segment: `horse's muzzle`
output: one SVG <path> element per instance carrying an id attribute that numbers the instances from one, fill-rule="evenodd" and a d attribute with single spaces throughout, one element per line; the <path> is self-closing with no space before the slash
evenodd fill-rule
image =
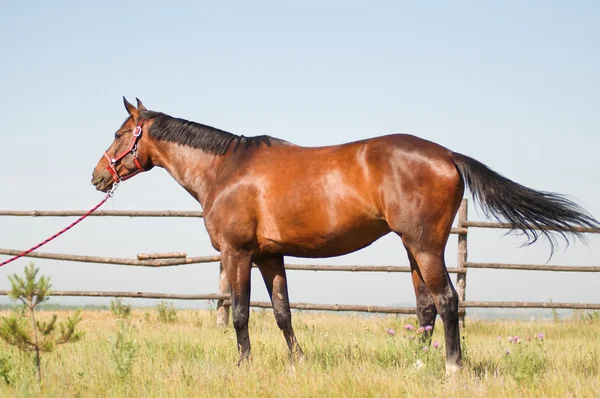
<path id="1" fill-rule="evenodd" d="M 111 177 L 106 177 L 103 172 L 101 175 L 97 176 L 93 175 L 92 178 L 92 183 L 96 188 L 98 190 L 102 192 L 106 192 L 109 190 L 113 183 L 113 181 Z"/>

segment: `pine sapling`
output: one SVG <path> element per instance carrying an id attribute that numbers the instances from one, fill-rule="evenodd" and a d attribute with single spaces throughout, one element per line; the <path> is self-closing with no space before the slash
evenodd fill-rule
<path id="1" fill-rule="evenodd" d="M 17 312 L 10 316 L 3 317 L 0 327 L 0 338 L 23 351 L 35 353 L 35 364 L 37 369 L 38 381 L 41 381 L 41 352 L 51 352 L 59 345 L 79 341 L 83 335 L 82 331 L 77 330 L 77 325 L 81 321 L 80 310 L 78 310 L 64 322 L 57 323 L 57 317 L 54 313 L 48 321 L 36 321 L 36 307 L 41 303 L 49 299 L 51 286 L 49 277 L 41 276 L 37 279 L 39 270 L 32 262 L 24 270 L 24 278 L 16 274 L 8 277 L 13 288 L 9 291 L 9 297 L 14 301 L 18 301 L 22 303 L 21 311 Z"/>

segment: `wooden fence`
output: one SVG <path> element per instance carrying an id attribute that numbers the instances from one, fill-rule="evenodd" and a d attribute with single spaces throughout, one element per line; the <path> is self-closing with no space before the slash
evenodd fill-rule
<path id="1" fill-rule="evenodd" d="M 490 222 L 469 221 L 467 214 L 467 200 L 464 199 L 459 210 L 457 226 L 450 231 L 458 236 L 457 267 L 448 268 L 448 272 L 457 274 L 457 290 L 460 302 L 460 318 L 463 325 L 466 308 L 538 308 L 600 310 L 600 304 L 582 303 L 540 302 L 466 301 L 467 273 L 468 269 L 496 269 L 561 272 L 600 272 L 600 266 L 570 266 L 488 263 L 468 262 L 468 228 L 493 228 L 508 229 L 510 225 Z M 137 259 L 133 259 L 34 252 L 27 257 L 67 261 L 149 267 L 164 267 L 188 264 L 220 263 L 220 256 L 187 257 L 184 253 L 178 253 L 139 255 Z M 221 265 L 219 281 L 219 292 L 206 294 L 175 294 L 140 292 L 82 291 L 53 291 L 53 296 L 143 298 L 187 300 L 217 300 L 217 323 L 222 326 L 228 325 L 230 291 Z M 401 307 L 354 305 L 295 303 L 291 303 L 291 308 L 306 310 L 372 312 L 373 313 L 414 314 L 416 310 L 412 307 Z M 340 265 L 316 265 L 286 264 L 287 270 L 354 272 L 410 272 L 410 267 L 406 266 Z M 183 217 L 202 218 L 202 212 L 194 211 L 137 211 L 106 210 L 94 212 L 93 217 Z M 82 215 L 84 211 L 0 211 L 0 216 L 23 217 L 73 217 Z M 0 249 L 0 255 L 18 255 L 22 250 Z M 272 305 L 268 302 L 251 302 L 252 307 L 268 308 Z M 580 228 L 579 232 L 600 234 L 600 230 Z M 0 290 L 0 295 L 6 295 L 7 291 Z"/>

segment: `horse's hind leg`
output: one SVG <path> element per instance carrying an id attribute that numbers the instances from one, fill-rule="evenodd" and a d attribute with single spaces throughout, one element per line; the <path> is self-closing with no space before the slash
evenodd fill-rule
<path id="1" fill-rule="evenodd" d="M 446 347 L 446 374 L 454 373 L 459 370 L 462 364 L 462 360 L 458 319 L 459 299 L 451 281 L 445 265 L 443 251 L 444 245 L 437 250 L 425 250 L 421 244 L 414 244 L 404 235 L 403 240 L 407 249 L 417 263 L 417 271 L 421 276 L 426 287 L 431 292 L 437 311 L 440 315 L 443 322 Z"/>
<path id="2" fill-rule="evenodd" d="M 286 274 L 284 265 L 283 256 L 274 256 L 266 258 L 256 259 L 255 262 L 259 269 L 262 275 L 271 300 L 277 325 L 282 331 L 291 354 L 292 360 L 303 357 L 303 353 L 296 339 L 292 326 L 292 316 L 289 303 Z"/>
<path id="3" fill-rule="evenodd" d="M 416 311 L 419 323 L 419 325 L 425 329 L 423 336 L 423 341 L 429 341 L 433 333 L 433 329 L 435 326 L 435 320 L 437 313 L 435 302 L 433 296 L 424 281 L 415 259 L 408 248 L 406 248 L 411 268 L 411 273 L 416 299 Z"/>
<path id="4" fill-rule="evenodd" d="M 400 235 L 409 254 L 418 301 L 420 301 L 423 309 L 430 303 L 426 293 L 427 289 L 432 297 L 437 311 L 443 322 L 446 347 L 446 373 L 454 373 L 459 370 L 462 364 L 458 318 L 459 303 L 458 296 L 452 284 L 445 265 L 444 252 L 454 218 L 460 205 L 464 190 L 464 183 L 449 153 L 424 146 L 426 150 L 417 156 L 414 164 L 408 164 L 398 168 L 397 173 L 401 177 L 395 177 L 395 173 L 390 173 L 388 190 L 384 191 L 382 199 L 384 216 L 391 230 Z M 393 187 L 400 187 L 400 192 Z"/>

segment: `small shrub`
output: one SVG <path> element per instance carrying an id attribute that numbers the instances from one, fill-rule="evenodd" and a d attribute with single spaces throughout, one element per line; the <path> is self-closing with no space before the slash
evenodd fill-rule
<path id="1" fill-rule="evenodd" d="M 517 336 L 510 336 L 508 341 L 511 347 L 505 349 L 504 353 L 500 362 L 500 369 L 502 373 L 512 376 L 517 383 L 528 385 L 532 387 L 538 384 L 543 377 L 549 366 L 549 362 L 547 358 L 543 345 L 544 337 L 544 333 L 538 333 L 537 335 L 526 340 L 522 339 Z"/>
<path id="2" fill-rule="evenodd" d="M 123 303 L 121 298 L 117 298 L 112 300 L 111 299 L 110 308 L 110 309 L 113 314 L 116 318 L 123 319 L 129 318 L 131 314 L 131 305 L 128 305 Z"/>
<path id="3" fill-rule="evenodd" d="M 0 380 L 4 381 L 5 385 L 10 385 L 14 384 L 15 379 L 14 374 L 13 364 L 10 358 L 3 353 L 0 357 Z"/>
<path id="4" fill-rule="evenodd" d="M 12 288 L 8 294 L 13 301 L 21 301 L 22 307 L 9 316 L 3 318 L 0 327 L 0 338 L 23 351 L 34 353 L 34 362 L 37 369 L 38 381 L 41 382 L 41 352 L 52 352 L 58 345 L 79 341 L 83 337 L 83 332 L 76 330 L 77 324 L 81 321 L 80 310 L 77 311 L 63 323 L 57 323 L 57 317 L 54 313 L 48 321 L 36 320 L 37 306 L 41 303 L 49 299 L 51 285 L 49 278 L 42 276 L 38 279 L 39 270 L 32 262 L 24 270 L 24 278 L 16 274 L 9 277 Z M 60 332 L 57 335 L 57 325 Z"/>
<path id="5" fill-rule="evenodd" d="M 162 322 L 167 323 L 175 322 L 177 317 L 177 312 L 173 303 L 174 302 L 162 300 L 156 307 L 158 314 L 158 320 Z"/>
<path id="6" fill-rule="evenodd" d="M 132 336 L 131 328 L 127 323 L 120 320 L 118 323 L 118 328 L 116 333 L 112 340 L 111 358 L 115 367 L 117 377 L 122 381 L 124 381 L 131 376 L 133 366 L 137 358 L 139 346 L 136 341 Z"/>

